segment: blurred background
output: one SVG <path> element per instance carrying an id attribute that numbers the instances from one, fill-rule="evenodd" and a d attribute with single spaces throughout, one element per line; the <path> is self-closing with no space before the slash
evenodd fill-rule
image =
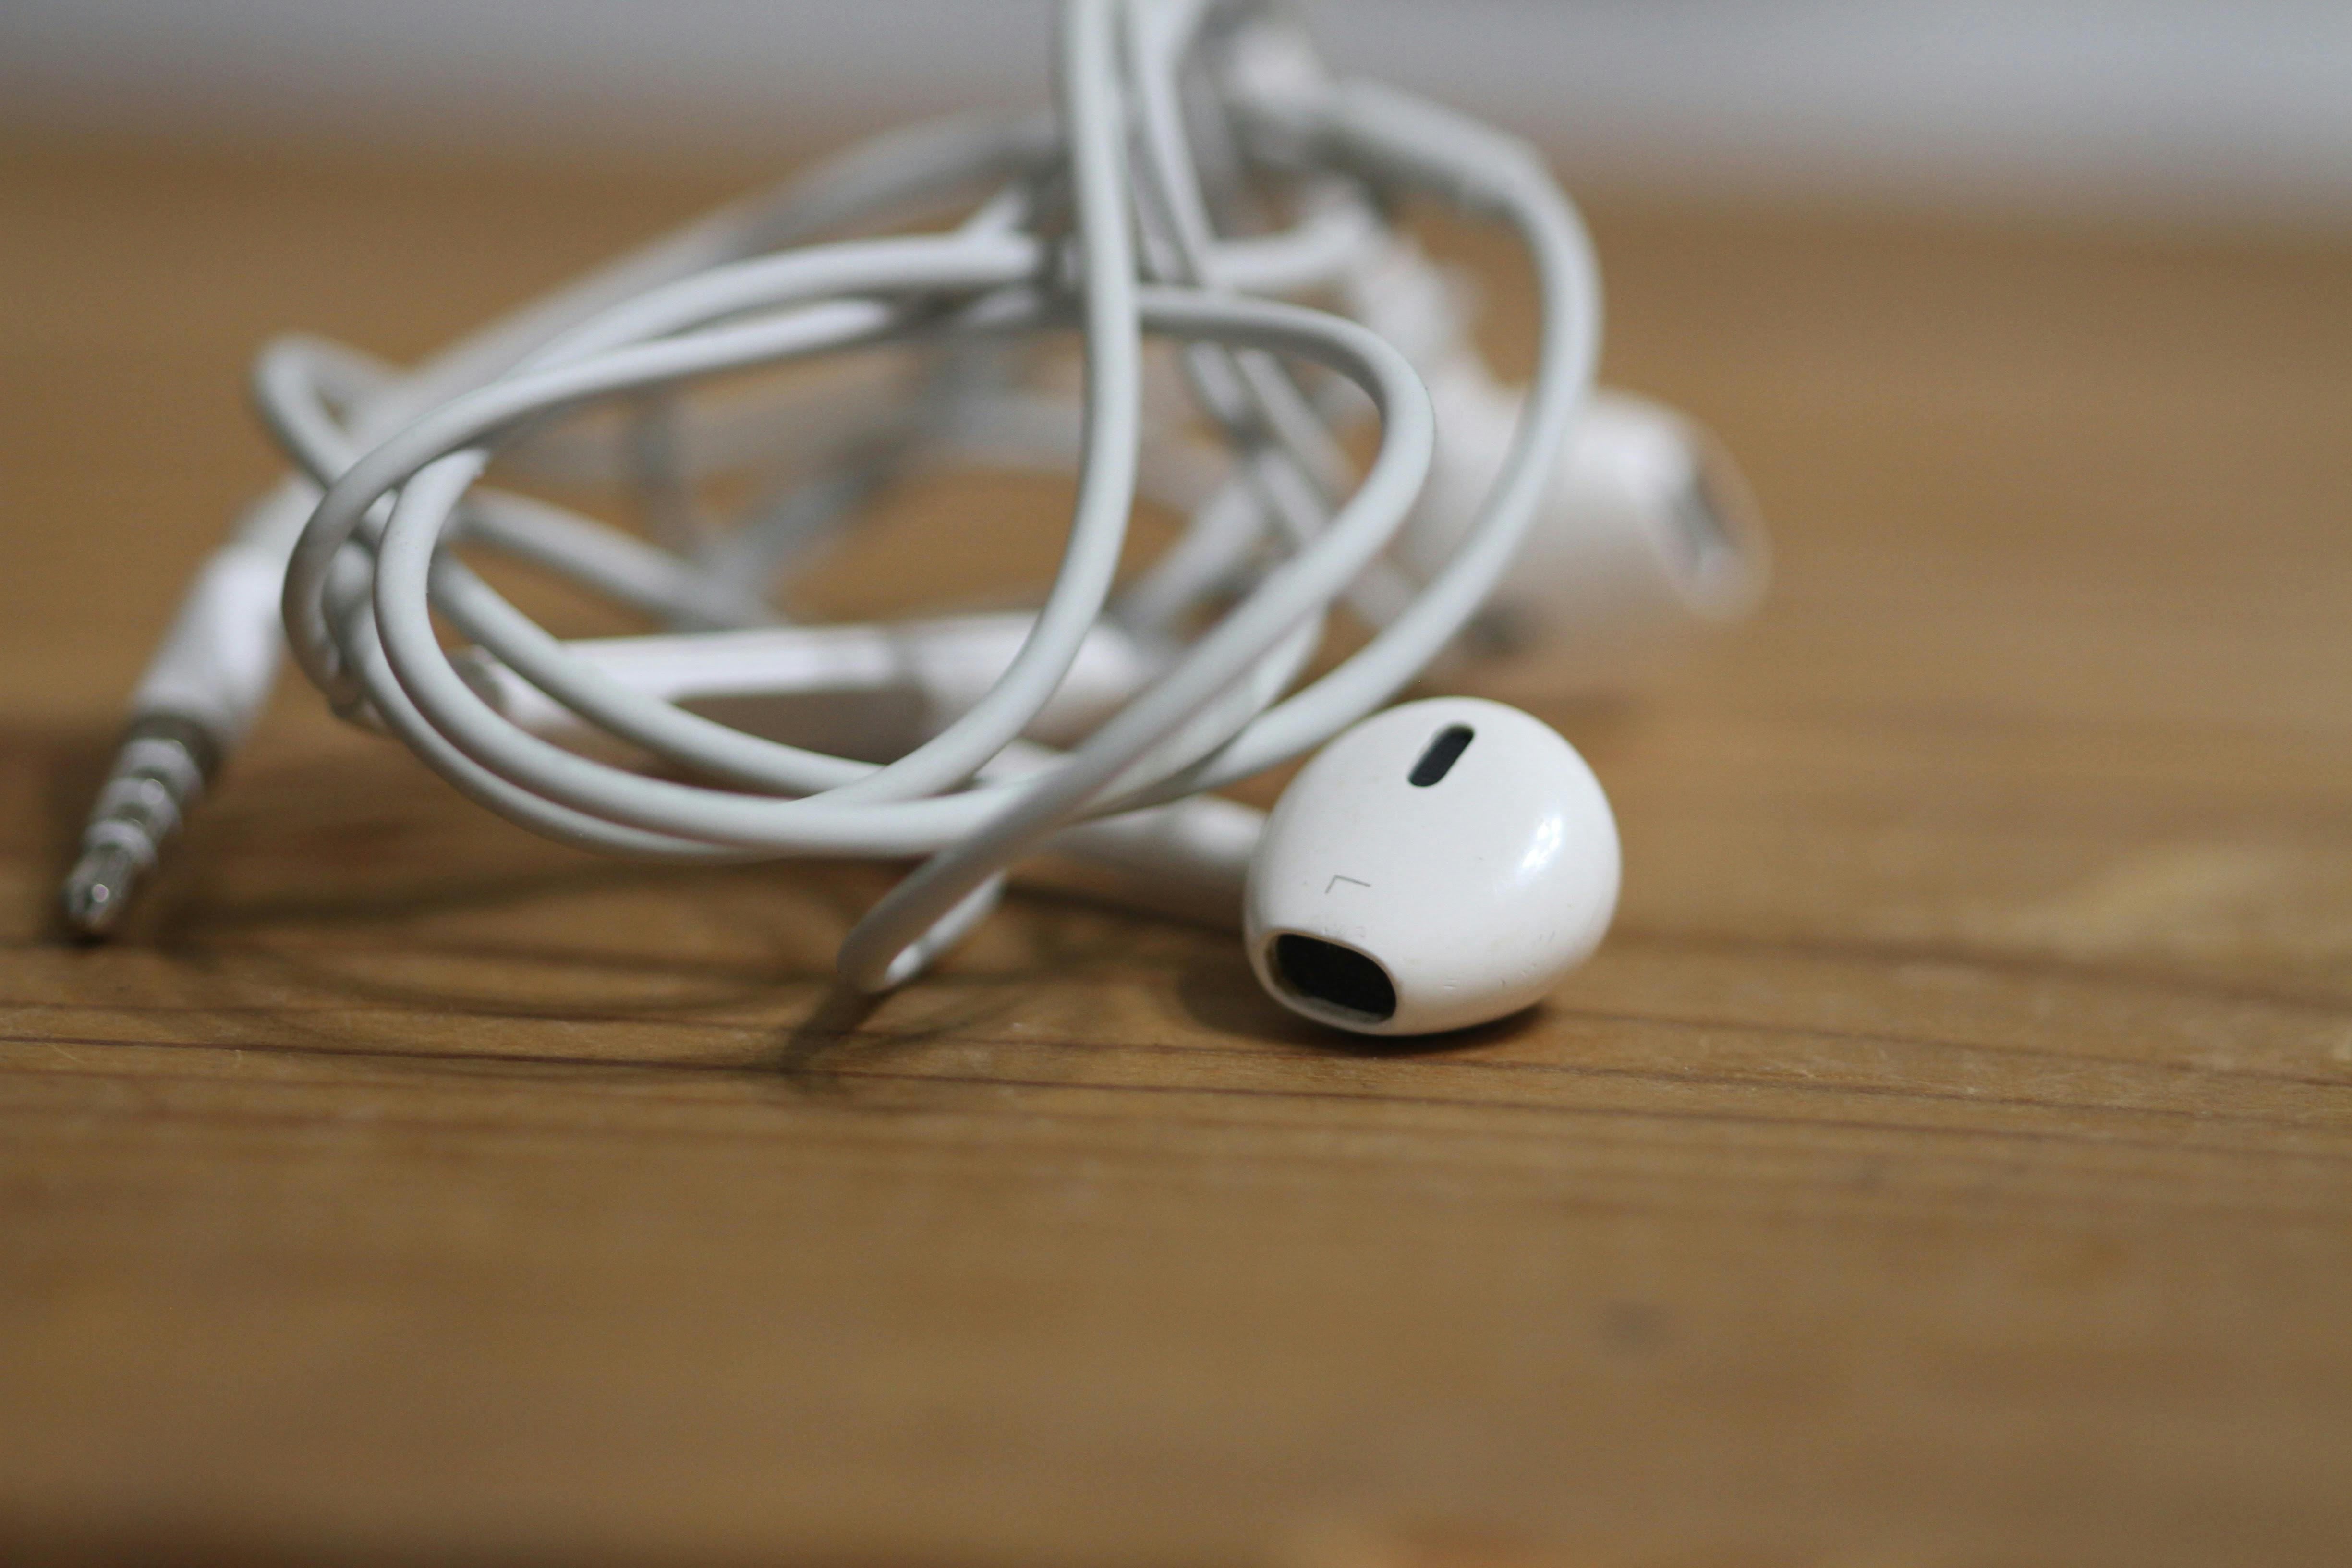
<path id="1" fill-rule="evenodd" d="M 1339 61 L 1475 109 L 1554 148 L 1571 180 L 1690 199 L 1823 202 L 2167 223 L 2352 227 L 2352 6 L 2336 0 L 1318 0 L 1307 7 L 1327 48 Z M 954 107 L 1037 102 L 1045 91 L 1045 5 L 909 0 L 12 0 L 0 10 L 0 117 L 37 129 L 480 153 L 579 155 L 661 163 L 686 155 L 762 156 Z"/>

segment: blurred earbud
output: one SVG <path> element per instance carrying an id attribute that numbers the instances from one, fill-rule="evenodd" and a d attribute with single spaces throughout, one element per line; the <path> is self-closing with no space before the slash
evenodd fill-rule
<path id="1" fill-rule="evenodd" d="M 1545 506 L 1532 521 L 1513 567 L 1462 637 L 1442 679 L 1498 695 L 1596 693 L 1627 687 L 1713 629 L 1746 616 L 1761 598 L 1769 572 L 1766 533 L 1746 482 L 1721 447 L 1697 424 L 1658 402 L 1605 388 L 1592 394 L 1560 458 Z M 1470 341 L 1464 311 L 1444 273 L 1408 239 L 1398 238 L 1347 279 L 1349 310 L 1404 348 L 1427 382 L 1437 414 L 1438 454 L 1419 507 L 1399 537 L 1396 552 L 1412 572 L 1432 575 L 1456 549 L 1501 470 L 1520 414 L 1521 395 L 1498 383 Z"/>
<path id="2" fill-rule="evenodd" d="M 1534 520 L 1508 574 L 1464 634 L 1456 664 L 1475 660 L 1475 682 L 1483 691 L 1553 695 L 1619 689 L 1632 684 L 1717 627 L 1745 616 L 1761 597 L 1769 567 L 1764 532 L 1738 471 L 1705 431 L 1662 404 L 1603 390 L 1591 396 L 1565 449 L 1546 507 Z M 1400 539 L 1399 552 L 1410 568 L 1433 572 L 1455 548 L 1500 468 L 1519 401 L 1486 378 L 1482 365 L 1457 365 L 1442 384 L 1433 383 L 1440 431 L 1439 457 L 1419 509 Z"/>
<path id="3" fill-rule="evenodd" d="M 1262 985 L 1286 1007 L 1315 1020 L 1368 1035 L 1412 1035 L 1467 1027 L 1530 1005 L 1599 944 L 1615 907 L 1621 862 L 1613 816 L 1598 782 L 1575 749 L 1544 723 L 1517 710 L 1477 698 L 1443 698 L 1405 704 L 1364 720 L 1328 744 L 1293 781 L 1272 813 L 1250 863 L 1244 898 L 1244 942 Z"/>

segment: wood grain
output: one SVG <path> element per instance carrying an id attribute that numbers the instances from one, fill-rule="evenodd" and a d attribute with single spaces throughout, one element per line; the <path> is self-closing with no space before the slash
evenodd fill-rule
<path id="1" fill-rule="evenodd" d="M 2068 236 L 1601 204 L 1614 379 L 1693 408 L 1743 458 L 1774 520 L 1780 580 L 1759 623 L 1622 710 L 1545 709 L 1591 756 L 1624 821 L 1623 918 L 1603 953 L 1534 1015 L 1458 1039 L 1381 1050 L 1307 1030 L 1262 1001 L 1228 941 L 1064 902 L 1020 898 L 936 976 L 861 1015 L 824 1000 L 831 946 L 887 878 L 864 867 L 680 873 L 592 862 L 467 808 L 393 748 L 340 731 L 291 694 L 195 826 L 131 940 L 90 952 L 58 941 L 47 902 L 126 689 L 185 572 L 270 467 L 236 395 L 241 359 L 268 331 L 300 325 L 404 356 L 730 188 L 725 177 L 370 167 L 16 146 L 0 168 L 0 1543 L 31 1558 L 1093 1563 L 2116 1564 L 2342 1563 L 2352 1540 L 2352 250 L 2316 241 Z M 1506 360 L 1525 301 L 1507 275 L 1488 330 Z M 1009 527 L 1043 512 L 1002 492 L 975 504 Z"/>

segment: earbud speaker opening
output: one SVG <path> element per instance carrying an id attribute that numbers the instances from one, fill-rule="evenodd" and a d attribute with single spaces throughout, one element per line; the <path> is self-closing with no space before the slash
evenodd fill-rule
<path id="1" fill-rule="evenodd" d="M 1384 968 L 1367 955 L 1332 942 L 1286 931 L 1275 936 L 1268 968 L 1285 990 L 1311 1007 L 1345 1015 L 1350 1019 L 1381 1024 L 1395 1015 L 1397 990 Z"/>

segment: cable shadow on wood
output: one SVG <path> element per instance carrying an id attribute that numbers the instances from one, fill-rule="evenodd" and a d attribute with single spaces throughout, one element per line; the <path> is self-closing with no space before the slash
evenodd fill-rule
<path id="1" fill-rule="evenodd" d="M 577 1045 L 541 1033 L 562 1026 L 646 1026 L 603 1030 L 597 1047 L 627 1061 L 774 1072 L 803 1089 L 828 1082 L 836 1066 L 1006 1024 L 1054 982 L 1136 971 L 1142 982 L 1188 943 L 1136 917 L 1019 894 L 905 1002 L 848 1006 L 832 995 L 834 948 L 900 872 L 884 864 L 805 861 L 721 868 L 606 861 L 545 842 L 471 805 L 408 759 L 378 748 L 342 747 L 252 760 L 196 818 L 117 942 L 90 953 L 111 997 L 136 1007 L 202 1016 L 208 1038 L 298 1041 L 319 1048 L 432 1055 L 437 1039 L 455 1058 L 577 1060 Z M 95 731 L 18 742 L 18 788 L 43 800 L 42 837 L 18 852 L 65 865 L 85 792 L 102 770 L 111 735 Z"/>

